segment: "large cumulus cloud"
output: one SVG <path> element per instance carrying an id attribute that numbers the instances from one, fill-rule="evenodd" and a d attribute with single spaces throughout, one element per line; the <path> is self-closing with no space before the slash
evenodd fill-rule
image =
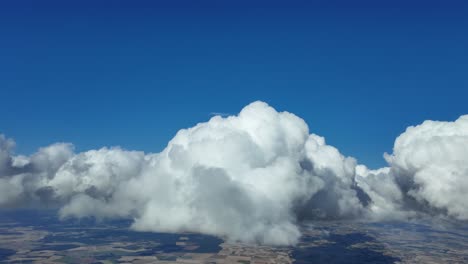
<path id="1" fill-rule="evenodd" d="M 350 157 L 345 157 L 333 146 L 327 145 L 324 138 L 310 133 L 307 125 L 302 119 L 288 112 L 279 112 L 262 102 L 254 102 L 243 109 L 238 115 L 226 117 L 215 116 L 207 122 L 179 131 L 162 152 L 153 154 L 126 150 L 117 147 L 74 153 L 72 144 L 59 143 L 43 148 L 29 157 L 14 155 L 14 141 L 0 135 L 0 206 L 58 206 L 62 217 L 133 218 L 132 228 L 137 230 L 174 232 L 191 231 L 221 236 L 229 240 L 284 245 L 295 243 L 300 235 L 298 224 L 302 221 L 319 218 L 326 219 L 359 218 L 380 219 L 386 216 L 410 217 L 420 213 L 438 213 L 461 219 L 468 219 L 468 213 L 462 202 L 466 200 L 468 165 L 468 117 L 462 117 L 455 122 L 426 122 L 419 126 L 410 128 L 396 140 L 393 154 L 385 156 L 390 166 L 373 172 Z"/>
<path id="2" fill-rule="evenodd" d="M 399 218 L 403 216 L 409 217 L 423 213 L 431 215 L 442 215 L 461 220 L 468 220 L 468 208 L 466 204 L 468 197 L 468 115 L 464 115 L 453 122 L 425 121 L 421 125 L 408 127 L 406 131 L 396 139 L 394 147 L 393 154 L 385 154 L 385 158 L 390 167 L 372 171 L 361 165 L 357 167 L 357 182 L 369 195 L 372 199 L 372 204 L 370 208 L 373 217 L 381 218 L 392 217 Z"/>
<path id="3" fill-rule="evenodd" d="M 389 177 L 393 178 L 404 194 L 406 199 L 413 203 L 406 202 L 406 206 L 418 207 L 434 213 L 443 213 L 461 220 L 468 220 L 468 208 L 466 204 L 468 197 L 468 115 L 464 115 L 453 122 L 426 121 L 420 125 L 408 128 L 405 132 L 396 139 L 393 154 L 384 156 L 390 166 Z"/>

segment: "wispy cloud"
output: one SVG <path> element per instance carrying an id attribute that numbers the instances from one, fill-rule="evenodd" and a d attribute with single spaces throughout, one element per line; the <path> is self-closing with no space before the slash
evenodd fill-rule
<path id="1" fill-rule="evenodd" d="M 225 117 L 233 115 L 234 114 L 229 113 L 219 112 L 212 112 L 211 111 L 210 116 L 218 116 Z"/>

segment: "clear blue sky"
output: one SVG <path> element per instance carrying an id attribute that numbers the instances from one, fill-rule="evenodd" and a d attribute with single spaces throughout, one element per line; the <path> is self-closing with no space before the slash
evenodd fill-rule
<path id="1" fill-rule="evenodd" d="M 36 148 L 58 141 L 73 142 L 78 151 L 113 145 L 150 152 L 159 152 L 178 130 L 208 119 L 211 112 L 236 113 L 245 105 L 254 100 L 263 100 L 280 110 L 290 111 L 305 119 L 311 131 L 326 137 L 328 142 L 373 168 L 384 165 L 383 151 L 391 152 L 394 140 L 408 125 L 417 124 L 426 119 L 453 120 L 468 112 L 468 6 L 461 1 L 316 1 L 312 4 L 297 1 L 288 6 L 271 1 L 172 1 L 99 1 L 19 1 L 0 2 L 0 132 L 17 140 L 17 153 L 32 153 Z"/>

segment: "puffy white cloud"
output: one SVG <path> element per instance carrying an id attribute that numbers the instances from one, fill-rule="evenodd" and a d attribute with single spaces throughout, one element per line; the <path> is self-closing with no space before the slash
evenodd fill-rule
<path id="1" fill-rule="evenodd" d="M 437 215 L 444 215 L 461 220 L 468 220 L 468 207 L 464 206 L 468 198 L 468 116 L 465 115 L 453 122 L 425 121 L 421 125 L 408 127 L 406 131 L 397 138 L 394 145 L 393 154 L 385 154 L 389 167 L 372 171 L 361 165 L 357 166 L 357 175 L 356 180 L 361 188 L 368 194 L 372 201 L 368 208 L 368 215 L 375 219 L 407 218 L 422 214 Z"/>
<path id="2" fill-rule="evenodd" d="M 392 155 L 384 155 L 391 168 L 391 173 L 404 191 L 422 205 L 426 205 L 431 209 L 438 209 L 444 211 L 449 215 L 462 220 L 468 220 L 468 208 L 465 203 L 468 199 L 468 114 L 452 122 L 426 121 L 418 126 L 410 127 L 396 139 Z"/>
<path id="3" fill-rule="evenodd" d="M 356 179 L 357 185 L 370 197 L 370 202 L 367 207 L 366 216 L 374 220 L 388 220 L 403 219 L 412 216 L 412 212 L 404 211 L 404 194 L 390 172 L 391 168 L 387 167 L 376 170 L 369 170 L 365 165 L 358 165 L 356 168 Z"/>
<path id="4" fill-rule="evenodd" d="M 385 156 L 390 166 L 376 171 L 371 171 L 351 157 L 345 157 L 334 147 L 327 145 L 323 137 L 310 134 L 306 122 L 289 112 L 279 112 L 262 102 L 254 102 L 243 109 L 238 115 L 226 117 L 216 116 L 191 128 L 180 130 L 161 153 L 151 154 L 114 148 L 105 148 L 74 154 L 72 145 L 60 143 L 43 148 L 29 157 L 13 155 L 14 142 L 0 135 L 0 206 L 19 206 L 27 204 L 52 204 L 60 207 L 60 217 L 134 218 L 132 226 L 136 230 L 173 232 L 188 231 L 217 235 L 229 240 L 283 245 L 294 244 L 300 236 L 298 224 L 303 221 L 319 218 L 347 218 L 366 217 L 370 219 L 387 219 L 391 217 L 410 217 L 416 212 L 433 208 L 465 220 L 468 215 L 463 205 L 464 191 L 468 190 L 467 175 L 467 118 L 463 117 L 455 122 L 427 122 L 415 128 L 410 128 L 396 140 L 394 154 Z"/>

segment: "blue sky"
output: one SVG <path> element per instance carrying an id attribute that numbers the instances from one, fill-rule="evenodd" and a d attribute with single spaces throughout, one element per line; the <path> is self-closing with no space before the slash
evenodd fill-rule
<path id="1" fill-rule="evenodd" d="M 0 132 L 17 140 L 17 153 L 32 153 L 36 148 L 58 141 L 73 142 L 78 151 L 120 144 L 123 148 L 159 152 L 178 130 L 209 119 L 212 112 L 236 113 L 245 105 L 256 100 L 265 101 L 277 109 L 292 112 L 306 120 L 312 132 L 326 137 L 328 143 L 372 167 L 384 166 L 383 151 L 391 152 L 394 140 L 407 126 L 418 124 L 426 119 L 451 120 L 468 113 L 468 5 L 460 1 L 394 1 L 382 5 L 382 1 L 316 1 L 312 4 L 298 1 L 290 3 L 250 1 L 174 1 L 164 4 L 160 1 L 144 2 L 102 1 L 98 4 L 84 1 L 5 1 L 0 4 Z"/>

